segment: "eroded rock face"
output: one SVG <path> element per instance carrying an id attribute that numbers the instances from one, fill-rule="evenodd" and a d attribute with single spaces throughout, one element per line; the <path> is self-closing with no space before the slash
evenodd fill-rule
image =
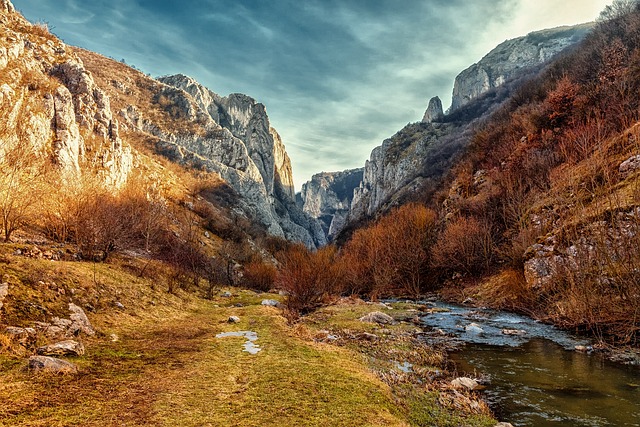
<path id="1" fill-rule="evenodd" d="M 429 123 L 442 119 L 444 115 L 442 103 L 439 97 L 437 96 L 432 98 L 429 102 L 428 107 L 423 117 L 422 122 Z"/>
<path id="2" fill-rule="evenodd" d="M 179 108 L 188 120 L 198 122 L 207 130 L 204 135 L 184 133 L 167 133 L 148 123 L 144 130 L 160 138 L 161 151 L 171 153 L 171 157 L 179 162 L 196 164 L 218 173 L 241 196 L 240 207 L 266 228 L 270 234 L 301 242 L 312 249 L 326 244 L 326 237 L 316 220 L 308 216 L 296 205 L 291 164 L 279 134 L 271 127 L 265 107 L 252 98 L 241 94 L 232 94 L 227 97 L 221 97 L 187 76 L 175 75 L 161 78 L 161 82 L 169 85 L 162 95 Z M 137 118 L 136 111 L 127 111 L 125 115 Z"/>
<path id="3" fill-rule="evenodd" d="M 500 86 L 513 77 L 526 69 L 542 64 L 566 48 L 580 41 L 593 28 L 591 23 L 570 27 L 561 27 L 531 33 L 525 36 L 503 42 L 490 52 L 477 63 L 468 68 L 458 75 L 455 80 L 450 111 L 454 111 L 492 89 Z"/>
<path id="4" fill-rule="evenodd" d="M 4 25 L 0 30 L 0 69 L 5 77 L 0 90 L 0 119 L 4 125 L 0 158 L 18 144 L 25 144 L 41 157 L 49 156 L 60 168 L 67 179 L 76 179 L 83 169 L 90 169 L 104 177 L 105 184 L 117 187 L 124 185 L 132 167 L 132 156 L 130 148 L 124 145 L 118 135 L 118 125 L 112 114 L 109 97 L 96 85 L 90 72 L 86 70 L 78 56 L 58 39 L 48 34 L 45 28 L 31 24 L 14 11 L 10 1 L 4 0 L 0 5 Z M 92 156 L 84 156 L 89 148 Z"/>
<path id="5" fill-rule="evenodd" d="M 344 227 L 345 221 L 349 212 L 355 188 L 359 186 L 363 176 L 363 168 L 341 171 L 340 172 L 326 173 L 320 173 L 313 176 L 311 180 L 302 185 L 299 203 L 306 214 L 319 220 L 326 235 L 331 239 Z"/>

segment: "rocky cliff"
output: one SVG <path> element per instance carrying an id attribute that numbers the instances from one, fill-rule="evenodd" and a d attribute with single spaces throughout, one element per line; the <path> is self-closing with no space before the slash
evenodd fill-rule
<path id="1" fill-rule="evenodd" d="M 459 151 L 468 144 L 471 123 L 487 114 L 507 96 L 483 98 L 494 89 L 506 84 L 514 84 L 534 67 L 547 61 L 565 48 L 582 40 L 594 25 L 585 24 L 573 27 L 563 27 L 531 33 L 527 36 L 507 41 L 499 45 L 481 60 L 458 75 L 455 81 L 452 105 L 447 114 L 443 114 L 441 102 L 438 97 L 432 98 L 421 122 L 410 124 L 374 149 L 365 164 L 362 181 L 355 190 L 350 210 L 345 225 L 373 216 L 405 200 L 416 199 L 429 192 L 432 184 L 444 174 Z"/>
<path id="2" fill-rule="evenodd" d="M 330 240 L 342 229 L 347 216 L 349 212 L 355 189 L 360 185 L 363 177 L 363 168 L 341 171 L 329 173 L 322 172 L 313 176 L 311 180 L 304 184 L 299 195 L 299 204 L 307 215 L 320 221 L 323 230 Z"/>
<path id="3" fill-rule="evenodd" d="M 91 169 L 101 176 L 105 184 L 118 187 L 125 183 L 133 165 L 132 149 L 120 138 L 118 122 L 112 111 L 109 98 L 101 88 L 96 85 L 92 75 L 85 67 L 82 61 L 71 49 L 49 33 L 44 25 L 32 25 L 16 12 L 9 0 L 3 0 L 0 8 L 2 25 L 0 29 L 0 110 L 1 131 L 0 158 L 17 147 L 34 153 L 41 157 L 48 157 L 60 170 L 66 180 L 78 179 L 84 170 Z"/>
<path id="4" fill-rule="evenodd" d="M 593 28 L 593 24 L 584 24 L 576 26 L 555 28 L 530 33 L 526 36 L 505 41 L 491 51 L 477 63 L 471 66 L 459 74 L 455 80 L 450 111 L 454 111 L 492 89 L 498 87 L 529 68 L 542 64 L 566 48 L 580 41 Z"/>
<path id="5" fill-rule="evenodd" d="M 320 224 L 308 216 L 296 205 L 290 161 L 281 138 L 271 125 L 264 105 L 243 93 L 221 97 L 187 76 L 177 75 L 155 80 L 121 63 L 84 50 L 67 46 L 48 31 L 45 25 L 32 25 L 16 12 L 9 0 L 1 0 L 0 7 L 0 105 L 1 138 L 0 159 L 22 141 L 29 141 L 28 148 L 57 165 L 66 180 L 75 179 L 90 170 L 99 174 L 107 186 L 120 187 L 126 182 L 137 157 L 151 146 L 155 152 L 183 165 L 218 173 L 237 197 L 231 210 L 255 223 L 272 235 L 302 242 L 310 248 L 327 243 Z"/>

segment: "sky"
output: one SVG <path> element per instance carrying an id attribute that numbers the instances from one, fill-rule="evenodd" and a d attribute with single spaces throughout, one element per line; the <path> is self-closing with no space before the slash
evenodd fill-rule
<path id="1" fill-rule="evenodd" d="M 446 109 L 450 104 L 454 79 L 459 72 L 476 62 L 502 41 L 542 29 L 593 21 L 611 0 L 179 0 L 12 0 L 15 7 L 32 22 L 45 22 L 53 32 L 68 44 L 82 47 L 125 62 L 155 77 L 178 73 L 189 75 L 218 94 L 244 93 L 265 104 L 273 127 L 280 132 L 292 162 L 296 190 L 315 173 L 363 167 L 373 148 L 411 122 L 420 121 L 431 97 L 439 95 Z"/>

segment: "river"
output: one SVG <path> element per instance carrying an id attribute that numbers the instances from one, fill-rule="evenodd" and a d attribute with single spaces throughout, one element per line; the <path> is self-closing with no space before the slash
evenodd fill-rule
<path id="1" fill-rule="evenodd" d="M 529 318 L 508 313 L 436 303 L 428 314 L 420 318 L 425 326 L 447 336 L 446 340 L 458 340 L 467 344 L 449 354 L 460 375 L 479 375 L 486 379 L 485 397 L 500 420 L 507 421 L 515 426 L 540 427 L 555 426 L 589 427 L 602 426 L 640 426 L 640 367 L 620 365 L 607 361 L 600 353 L 574 351 L 576 345 L 589 350 L 589 342 L 548 325 L 542 324 Z"/>

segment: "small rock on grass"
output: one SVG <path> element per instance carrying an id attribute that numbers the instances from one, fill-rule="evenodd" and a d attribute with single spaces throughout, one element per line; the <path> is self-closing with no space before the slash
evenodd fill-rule
<path id="1" fill-rule="evenodd" d="M 240 318 L 237 316 L 230 316 L 227 321 L 229 323 L 238 323 L 240 322 Z"/>
<path id="2" fill-rule="evenodd" d="M 75 341 L 71 340 L 67 340 L 56 343 L 40 347 L 36 350 L 37 354 L 45 356 L 81 356 L 85 354 L 85 349 L 82 343 Z"/>
<path id="3" fill-rule="evenodd" d="M 386 314 L 378 311 L 367 314 L 359 319 L 361 322 L 372 323 L 385 324 L 389 324 L 393 323 L 393 318 Z"/>
<path id="4" fill-rule="evenodd" d="M 276 300 L 270 299 L 266 299 L 261 302 L 261 305 L 268 306 L 278 307 L 280 306 L 280 302 Z"/>
<path id="5" fill-rule="evenodd" d="M 226 291 L 224 292 L 219 296 L 226 298 L 232 297 L 232 296 L 231 292 Z"/>
<path id="6" fill-rule="evenodd" d="M 28 368 L 33 371 L 43 371 L 47 372 L 68 374 L 77 372 L 77 366 L 64 360 L 46 356 L 30 356 L 28 363 Z"/>

